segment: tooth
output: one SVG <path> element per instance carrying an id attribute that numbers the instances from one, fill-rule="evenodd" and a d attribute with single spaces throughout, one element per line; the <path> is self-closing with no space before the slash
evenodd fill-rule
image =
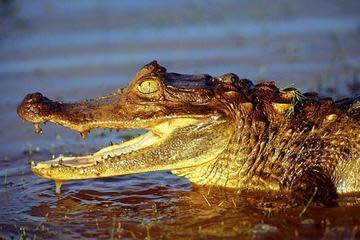
<path id="1" fill-rule="evenodd" d="M 37 123 L 35 124 L 34 125 L 35 129 L 35 133 L 37 134 L 41 134 L 42 132 L 42 128 L 41 130 L 40 125 L 41 124 Z"/>
<path id="2" fill-rule="evenodd" d="M 83 131 L 85 132 L 80 132 L 81 137 L 84 139 L 86 139 L 88 136 L 90 132 L 91 131 Z"/>

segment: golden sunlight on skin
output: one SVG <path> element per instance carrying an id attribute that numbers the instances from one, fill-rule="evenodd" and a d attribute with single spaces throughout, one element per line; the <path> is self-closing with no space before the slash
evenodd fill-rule
<path id="1" fill-rule="evenodd" d="M 273 82 L 266 82 L 255 85 L 247 79 L 240 79 L 233 73 L 215 77 L 204 74 L 194 75 L 184 75 L 176 73 L 168 73 L 166 69 L 154 61 L 141 68 L 127 88 L 120 89 L 112 94 L 86 102 L 66 104 L 50 100 L 39 93 L 28 94 L 18 108 L 18 114 L 25 120 L 35 123 L 37 132 L 41 131 L 39 124 L 46 121 L 50 121 L 79 132 L 85 137 L 91 129 L 98 128 L 125 129 L 147 129 L 148 133 L 126 142 L 107 147 L 93 154 L 76 157 L 62 157 L 32 165 L 33 172 L 40 177 L 55 180 L 58 194 L 63 181 L 107 177 L 153 171 L 168 170 L 197 184 L 245 190 L 283 191 L 291 194 L 297 201 L 305 203 L 310 199 L 330 205 L 337 199 L 337 194 L 360 191 L 360 183 L 358 179 L 360 172 L 359 155 L 360 149 L 359 107 L 358 98 L 341 100 L 336 102 L 330 99 L 324 99 L 313 93 L 302 93 L 294 88 L 279 89 Z"/>

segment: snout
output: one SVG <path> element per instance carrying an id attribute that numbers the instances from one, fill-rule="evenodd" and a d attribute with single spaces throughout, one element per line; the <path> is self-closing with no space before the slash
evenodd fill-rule
<path id="1" fill-rule="evenodd" d="M 42 93 L 37 92 L 36 93 L 28 94 L 26 95 L 19 106 L 18 105 L 17 111 L 18 115 L 23 119 L 34 123 L 40 123 L 46 121 L 49 116 L 50 116 L 52 111 L 60 104 L 49 99 L 45 97 L 41 94 Z"/>

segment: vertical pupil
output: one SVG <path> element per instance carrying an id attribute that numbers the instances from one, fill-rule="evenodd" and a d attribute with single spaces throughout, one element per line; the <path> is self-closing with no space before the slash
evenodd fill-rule
<path id="1" fill-rule="evenodd" d="M 142 93 L 149 94 L 155 92 L 158 88 L 158 84 L 156 82 L 152 81 L 146 81 L 142 82 L 138 87 L 138 90 L 142 92 Z"/>

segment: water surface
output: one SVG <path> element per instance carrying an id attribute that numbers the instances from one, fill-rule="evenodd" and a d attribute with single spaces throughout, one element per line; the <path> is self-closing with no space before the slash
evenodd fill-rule
<path id="1" fill-rule="evenodd" d="M 335 97 L 359 94 L 360 50 L 360 1 L 284 1 L 222 1 L 92 1 L 30 1 L 22 0 L 9 5 L 1 5 L 0 32 L 0 238 L 72 239 L 87 239 L 236 239 L 243 238 L 276 239 L 302 238 L 309 239 L 360 239 L 360 197 L 356 195 L 341 197 L 339 207 L 329 208 L 312 206 L 303 213 L 303 207 L 294 208 L 287 205 L 286 197 L 267 193 L 236 193 L 219 189 L 194 187 L 189 181 L 166 172 L 151 173 L 65 183 L 60 195 L 55 194 L 53 182 L 35 177 L 30 170 L 29 161 L 49 159 L 60 154 L 83 154 L 93 152 L 110 141 L 117 142 L 138 134 L 138 131 L 118 132 L 94 131 L 86 141 L 75 133 L 52 124 L 43 127 L 44 132 L 40 137 L 34 134 L 32 125 L 22 122 L 16 115 L 16 107 L 26 93 L 38 91 L 53 99 L 73 101 L 99 96 L 126 85 L 141 66 L 154 59 L 172 71 L 186 73 L 206 73 L 214 75 L 232 72 L 255 81 L 275 80 L 280 87 L 295 86 L 304 91 L 319 91 Z"/>

